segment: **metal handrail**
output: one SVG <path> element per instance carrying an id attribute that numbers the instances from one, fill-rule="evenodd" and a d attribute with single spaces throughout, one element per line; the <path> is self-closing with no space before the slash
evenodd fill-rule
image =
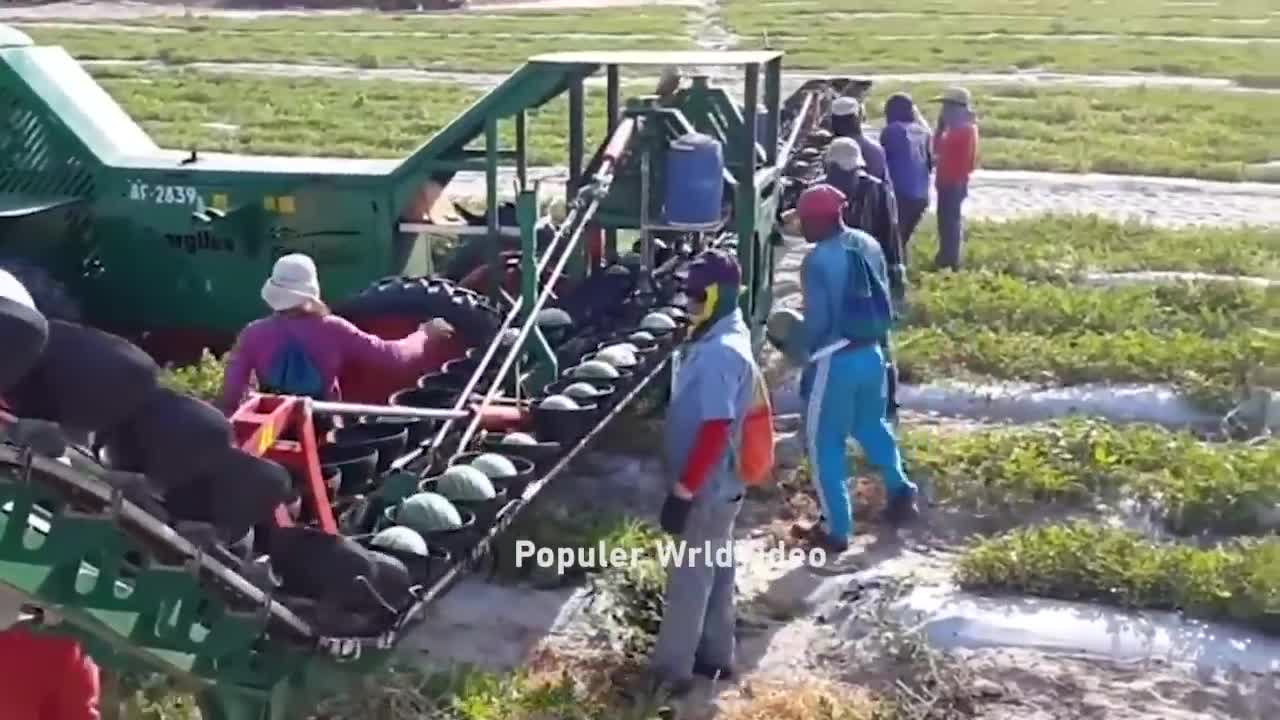
<path id="1" fill-rule="evenodd" d="M 629 143 L 636 125 L 631 119 L 616 127 L 605 152 L 606 161 L 593 177 L 593 182 L 582 187 L 575 198 L 567 218 L 541 258 L 537 258 L 537 272 L 540 276 L 551 258 L 559 253 L 559 258 L 551 275 L 553 280 L 546 284 L 528 313 L 497 374 L 497 378 L 503 378 L 520 353 L 539 312 L 551 293 L 555 278 L 560 276 L 587 223 L 597 210 L 613 179 L 612 171 Z M 461 411 L 492 360 L 500 344 L 497 340 L 489 345 L 453 407 L 453 411 Z M 500 379 L 486 393 L 459 444 L 463 448 L 474 435 L 486 409 L 491 406 L 501 384 Z M 516 298 L 511 309 L 500 326 L 497 334 L 500 338 L 523 309 L 523 297 Z M 432 449 L 438 448 L 453 426 L 454 418 L 444 423 L 429 444 Z M 422 447 L 416 451 L 399 459 L 392 465 L 392 469 L 399 470 L 421 457 Z M 592 196 L 592 202 L 583 210 L 581 203 L 583 196 Z"/>
<path id="2" fill-rule="evenodd" d="M 561 235 L 567 235 L 562 242 L 564 247 L 548 281 L 537 297 L 497 374 L 497 378 L 503 378 L 522 351 L 524 344 L 536 321 L 537 315 L 552 293 L 555 279 L 560 277 L 582 232 L 599 207 L 601 199 L 607 195 L 613 180 L 613 171 L 630 142 L 637 124 L 633 117 L 619 125 L 614 131 L 605 149 L 605 160 L 590 182 L 579 189 L 569 215 L 561 229 Z M 499 380 L 493 384 L 487 392 L 459 443 L 459 447 L 466 447 L 481 423 L 484 412 L 491 404 L 502 386 Z M 559 243 L 553 242 L 543 261 L 548 260 Z M 482 365 L 474 372 L 473 380 L 479 378 L 486 366 Z M 451 421 L 448 422 L 432 445 L 437 445 Z M 584 197 L 590 197 L 590 203 L 579 213 Z M 494 343 L 485 357 L 490 356 L 498 343 Z M 466 402 L 464 397 L 458 402 Z"/>

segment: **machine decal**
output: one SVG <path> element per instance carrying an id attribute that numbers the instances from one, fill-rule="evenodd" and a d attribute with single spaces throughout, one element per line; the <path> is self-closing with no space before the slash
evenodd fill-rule
<path id="1" fill-rule="evenodd" d="M 204 210 L 205 205 L 196 188 L 192 186 L 166 185 L 152 185 L 138 181 L 130 182 L 129 199 L 133 201 L 148 202 L 159 205 L 192 205 Z"/>
<path id="2" fill-rule="evenodd" d="M 361 232 L 350 230 L 323 230 L 302 232 L 290 227 L 276 227 L 268 234 L 275 243 L 270 250 L 272 262 L 282 256 L 295 252 L 304 252 L 310 255 L 316 262 L 331 265 L 357 265 L 360 261 L 360 250 L 346 242 L 329 243 L 324 240 L 343 240 L 360 236 Z"/>
<path id="3" fill-rule="evenodd" d="M 193 254 L 200 252 L 235 252 L 235 241 L 229 237 L 219 237 L 206 230 L 201 230 L 193 233 L 165 233 L 164 238 L 172 249 L 183 251 Z"/>

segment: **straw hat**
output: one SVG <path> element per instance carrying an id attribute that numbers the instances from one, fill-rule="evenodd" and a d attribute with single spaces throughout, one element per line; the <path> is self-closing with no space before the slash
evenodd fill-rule
<path id="1" fill-rule="evenodd" d="M 969 107 L 972 101 L 971 94 L 967 88 L 959 87 L 951 87 L 944 90 L 941 95 L 935 98 L 935 101 L 957 104 L 965 107 Z"/>
<path id="2" fill-rule="evenodd" d="M 283 256 L 276 261 L 270 278 L 265 282 L 261 292 L 262 299 L 275 311 L 283 311 L 296 308 L 310 302 L 321 302 L 317 270 L 313 260 L 305 254 L 297 253 Z"/>

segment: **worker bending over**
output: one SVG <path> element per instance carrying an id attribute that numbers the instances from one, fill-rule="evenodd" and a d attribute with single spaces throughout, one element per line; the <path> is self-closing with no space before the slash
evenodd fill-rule
<path id="1" fill-rule="evenodd" d="M 852 532 L 852 509 L 847 485 L 849 464 L 845 455 L 846 439 L 851 434 L 861 446 L 871 466 L 880 471 L 887 495 L 885 519 L 896 526 L 917 517 L 917 487 L 906 477 L 894 431 L 885 414 L 887 388 L 884 350 L 895 317 L 889 295 L 885 258 L 879 246 L 867 233 L 846 227 L 842 220 L 848 199 L 839 189 L 820 183 L 803 192 L 796 206 L 803 236 L 815 246 L 802 263 L 801 276 L 804 310 L 802 333 L 807 345 L 800 392 L 806 400 L 804 436 L 823 518 L 811 527 L 796 526 L 795 532 L 816 545 L 838 553 L 846 549 Z"/>
<path id="2" fill-rule="evenodd" d="M 758 369 L 751 350 L 751 335 L 738 304 L 742 279 L 740 267 L 733 255 L 715 250 L 705 252 L 690 265 L 686 288 L 693 325 L 690 341 L 681 356 L 666 417 L 665 456 L 672 486 L 661 514 L 661 527 L 684 543 L 685 549 L 726 548 L 732 560 L 734 524 L 743 503 L 745 488 L 737 468 L 735 448 L 740 445 L 743 421 L 751 405 Z M 732 677 L 735 652 L 734 564 L 716 564 L 716 558 L 698 555 L 695 562 L 686 561 L 670 568 L 663 616 L 652 659 L 650 691 L 664 688 L 677 695 L 688 689 L 695 675 L 725 679 Z"/>
<path id="3" fill-rule="evenodd" d="M 439 363 L 431 356 L 437 339 L 450 337 L 454 330 L 442 320 L 433 320 L 403 339 L 390 341 L 360 330 L 347 320 L 332 314 L 321 298 L 316 266 L 306 254 L 291 254 L 279 258 L 260 294 L 274 314 L 249 324 L 240 334 L 230 354 L 224 373 L 221 407 L 227 415 L 233 414 L 244 398 L 252 376 L 256 377 L 259 391 L 334 400 L 342 395 L 337 379 L 351 363 L 396 374 L 419 369 L 425 370 Z"/>

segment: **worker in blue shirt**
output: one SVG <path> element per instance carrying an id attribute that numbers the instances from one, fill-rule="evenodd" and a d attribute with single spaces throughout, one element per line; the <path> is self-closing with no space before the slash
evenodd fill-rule
<path id="1" fill-rule="evenodd" d="M 800 391 L 806 402 L 804 433 L 809 461 L 823 519 L 810 527 L 796 526 L 794 533 L 829 551 L 843 552 L 852 534 L 852 509 L 847 485 L 849 464 L 845 454 L 846 440 L 851 434 L 863 449 L 870 465 L 878 470 L 886 487 L 885 521 L 898 526 L 916 518 L 918 488 L 906 477 L 894 429 L 885 415 L 887 388 L 884 349 L 895 317 L 884 256 L 877 242 L 864 232 L 848 228 L 841 219 L 848 199 L 839 189 L 820 183 L 801 193 L 796 209 L 804 237 L 815 245 L 800 268 L 805 319 L 799 331 L 805 340 L 802 358 L 791 358 L 805 364 Z"/>
<path id="2" fill-rule="evenodd" d="M 733 678 L 735 656 L 734 525 L 745 498 L 745 486 L 736 460 L 743 434 L 742 427 L 752 401 L 758 369 L 752 351 L 751 334 L 739 305 L 742 288 L 741 270 L 735 257 L 724 250 L 707 250 L 691 263 L 685 284 L 692 324 L 689 342 L 682 348 L 665 422 L 664 443 L 669 491 L 661 512 L 661 527 L 688 548 L 708 548 L 729 555 L 729 559 L 700 556 L 669 568 L 664 610 L 648 673 L 637 690 L 649 695 L 663 690 L 676 697 L 688 691 L 696 675 L 726 681 Z"/>

